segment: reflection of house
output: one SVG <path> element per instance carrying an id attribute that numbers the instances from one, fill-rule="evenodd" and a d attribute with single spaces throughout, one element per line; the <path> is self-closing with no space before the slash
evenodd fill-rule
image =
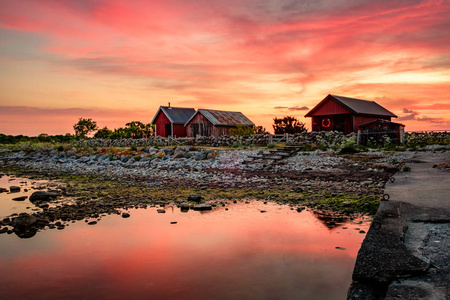
<path id="1" fill-rule="evenodd" d="M 191 137 L 202 136 L 213 136 L 217 137 L 230 134 L 230 129 L 235 128 L 239 124 L 250 126 L 254 126 L 254 123 L 240 112 L 234 112 L 213 110 L 199 109 L 185 124 L 187 136 Z"/>
<path id="2" fill-rule="evenodd" d="M 347 134 L 358 131 L 360 125 L 380 119 L 382 120 L 391 121 L 391 117 L 398 117 L 378 104 L 376 102 L 333 95 L 328 95 L 318 104 L 305 115 L 305 117 L 312 117 L 312 131 L 331 131 L 333 130 L 343 132 Z"/>
<path id="3" fill-rule="evenodd" d="M 155 136 L 168 137 L 170 136 L 175 137 L 186 137 L 186 132 L 184 124 L 195 114 L 195 108 L 188 108 L 170 107 L 170 102 L 168 106 L 160 106 L 151 123 L 155 125 Z"/>
<path id="4" fill-rule="evenodd" d="M 402 143 L 402 133 L 404 130 L 405 125 L 398 123 L 396 123 L 381 119 L 375 120 L 358 126 L 361 130 L 362 136 L 361 144 L 367 145 L 371 138 L 373 143 L 381 144 L 385 143 L 384 138 L 386 136 L 390 138 L 391 142 L 398 144 Z"/>

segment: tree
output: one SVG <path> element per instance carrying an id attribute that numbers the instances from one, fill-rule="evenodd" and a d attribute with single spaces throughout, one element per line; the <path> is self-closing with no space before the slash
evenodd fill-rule
<path id="1" fill-rule="evenodd" d="M 153 128 L 152 124 L 143 124 L 142 122 L 138 121 L 133 121 L 128 123 L 127 123 L 124 129 L 127 133 L 128 137 L 137 139 L 140 138 L 145 138 L 149 137 L 153 135 Z"/>
<path id="2" fill-rule="evenodd" d="M 257 134 L 268 134 L 268 131 L 262 126 L 256 126 L 254 129 L 254 133 Z"/>
<path id="3" fill-rule="evenodd" d="M 274 130 L 275 135 L 276 134 L 283 134 L 288 133 L 292 134 L 307 131 L 305 125 L 306 124 L 299 121 L 295 118 L 290 116 L 287 116 L 283 118 L 274 118 L 274 124 L 272 125 Z"/>
<path id="4" fill-rule="evenodd" d="M 106 139 L 111 135 L 112 131 L 110 130 L 105 126 L 104 128 L 98 129 L 98 131 L 94 134 L 94 138 L 102 139 Z"/>
<path id="5" fill-rule="evenodd" d="M 234 136 L 239 136 L 250 135 L 254 134 L 254 128 L 251 126 L 246 125 L 242 124 L 238 124 L 237 123 L 236 128 L 231 128 L 230 130 L 230 134 Z"/>
<path id="6" fill-rule="evenodd" d="M 84 138 L 85 137 L 90 133 L 98 129 L 97 123 L 90 118 L 87 119 L 83 118 L 79 118 L 79 120 L 73 127 L 75 132 L 75 136 Z"/>

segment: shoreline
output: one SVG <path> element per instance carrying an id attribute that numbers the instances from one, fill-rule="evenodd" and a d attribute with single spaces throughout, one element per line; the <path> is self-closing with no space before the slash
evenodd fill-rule
<path id="1" fill-rule="evenodd" d="M 101 219 L 101 214 L 120 214 L 121 210 L 129 208 L 143 208 L 153 205 L 165 205 L 169 204 L 193 206 L 200 203 L 212 205 L 225 205 L 226 200 L 251 199 L 269 201 L 290 205 L 295 209 L 301 210 L 308 207 L 328 214 L 331 220 L 337 215 L 372 214 L 376 211 L 386 183 L 390 176 L 397 171 L 397 164 L 408 157 L 412 153 L 396 153 L 392 154 L 374 153 L 360 154 L 353 156 L 337 156 L 321 151 L 300 153 L 280 161 L 258 161 L 248 162 L 247 158 L 261 150 L 234 150 L 220 151 L 190 147 L 184 151 L 183 157 L 176 157 L 176 150 L 147 148 L 135 153 L 128 152 L 128 156 L 122 155 L 121 159 L 110 160 L 111 155 L 101 150 L 96 153 L 89 153 L 75 149 L 59 152 L 52 149 L 40 149 L 28 153 L 22 152 L 12 153 L 0 156 L 0 171 L 24 177 L 61 180 L 64 184 L 56 191 L 64 197 L 70 197 L 75 200 L 73 205 L 64 205 L 50 209 L 45 201 L 36 205 L 43 210 L 33 214 L 37 221 L 31 226 L 20 228 L 14 224 L 17 215 L 2 221 L 2 227 L 26 237 L 40 230 L 55 227 L 61 229 L 69 222 L 74 220 Z M 199 195 L 196 200 L 189 199 L 190 195 Z M 141 159 L 135 159 L 140 151 Z"/>

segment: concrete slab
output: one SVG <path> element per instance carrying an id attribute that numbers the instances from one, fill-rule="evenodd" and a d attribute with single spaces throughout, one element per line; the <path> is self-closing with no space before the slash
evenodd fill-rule
<path id="1" fill-rule="evenodd" d="M 446 300 L 450 299 L 450 174 L 449 168 L 436 168 L 436 165 L 450 164 L 450 151 L 442 152 L 418 152 L 404 165 L 411 171 L 396 174 L 392 183 L 386 184 L 385 193 L 390 196 L 390 200 L 381 202 L 373 223 L 359 251 L 353 275 L 354 282 L 349 291 L 348 299 L 427 299 Z"/>

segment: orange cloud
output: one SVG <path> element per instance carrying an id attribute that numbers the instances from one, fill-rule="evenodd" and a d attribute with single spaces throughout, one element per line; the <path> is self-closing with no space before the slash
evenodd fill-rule
<path id="1" fill-rule="evenodd" d="M 261 116 L 274 114 L 273 107 L 312 107 L 326 95 L 330 93 L 379 101 L 390 110 L 400 112 L 404 108 L 441 104 L 429 118 L 441 119 L 444 125 L 449 119 L 450 38 L 444 33 L 449 31 L 448 17 L 450 6 L 448 1 L 401 2 L 349 0 L 337 2 L 329 0 L 308 3 L 289 0 L 281 0 L 275 5 L 268 1 L 207 0 L 191 1 L 152 1 L 96 0 L 72 1 L 36 0 L 32 1 L 3 1 L 0 13 L 0 83 L 0 105 L 67 109 L 73 107 L 106 110 L 151 111 L 150 118 L 161 104 L 180 102 L 196 108 L 228 109 Z M 422 117 L 421 129 L 434 128 L 433 120 Z M 12 131 L 4 122 L 0 132 Z M 262 123 L 271 124 L 270 118 Z"/>

